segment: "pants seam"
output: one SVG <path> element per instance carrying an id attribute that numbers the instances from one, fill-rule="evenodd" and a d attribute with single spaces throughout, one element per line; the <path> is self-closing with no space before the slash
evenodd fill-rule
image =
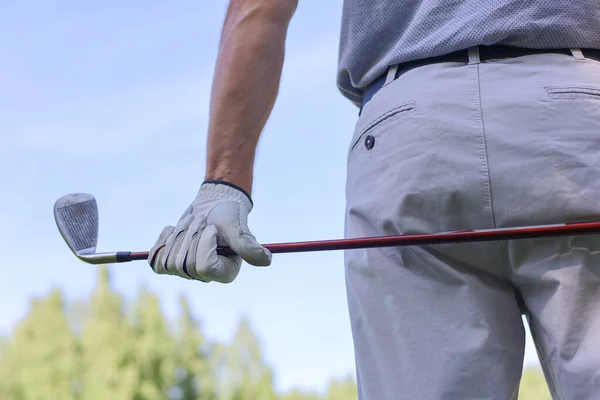
<path id="1" fill-rule="evenodd" d="M 491 191 L 491 181 L 489 171 L 489 159 L 486 136 L 485 133 L 485 126 L 483 118 L 483 110 L 481 98 L 480 71 L 480 64 L 475 64 L 476 72 L 476 87 L 478 125 L 480 129 L 480 133 L 478 138 L 481 146 L 481 149 L 479 153 L 481 171 L 484 177 L 483 190 L 484 188 L 485 207 L 489 208 L 489 221 L 494 229 L 496 225 L 493 209 L 493 203 Z"/>

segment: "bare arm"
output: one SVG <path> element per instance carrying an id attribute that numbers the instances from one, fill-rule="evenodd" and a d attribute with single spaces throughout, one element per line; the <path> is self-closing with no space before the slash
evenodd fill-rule
<path id="1" fill-rule="evenodd" d="M 211 95 L 206 174 L 205 179 L 222 179 L 239 186 L 251 194 L 255 153 L 260 135 L 271 112 L 277 96 L 284 57 L 285 40 L 289 23 L 297 5 L 297 0 L 231 0 L 228 9 L 223 28 Z"/>

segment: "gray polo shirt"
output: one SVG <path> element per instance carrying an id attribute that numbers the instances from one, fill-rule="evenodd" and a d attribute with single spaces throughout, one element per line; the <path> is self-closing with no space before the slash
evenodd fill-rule
<path id="1" fill-rule="evenodd" d="M 362 88 L 386 71 L 389 65 L 444 54 L 478 45 L 500 44 L 534 48 L 600 48 L 600 0 L 344 0 L 337 81 L 338 87 L 343 95 L 358 105 L 362 98 Z"/>

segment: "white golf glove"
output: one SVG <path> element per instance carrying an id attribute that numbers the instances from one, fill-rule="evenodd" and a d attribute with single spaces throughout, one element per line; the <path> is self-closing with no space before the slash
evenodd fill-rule
<path id="1" fill-rule="evenodd" d="M 260 245 L 247 227 L 247 218 L 254 204 L 246 193 L 234 186 L 222 181 L 208 181 L 203 183 L 195 199 L 182 216 L 175 227 L 171 226 L 165 227 L 149 253 L 148 261 L 155 273 L 175 275 L 188 279 L 200 280 L 206 282 L 215 281 L 223 283 L 230 283 L 237 277 L 243 260 L 254 266 L 270 266 L 272 256 L 269 250 Z M 228 246 L 238 255 L 222 256 L 217 254 L 217 246 Z"/>

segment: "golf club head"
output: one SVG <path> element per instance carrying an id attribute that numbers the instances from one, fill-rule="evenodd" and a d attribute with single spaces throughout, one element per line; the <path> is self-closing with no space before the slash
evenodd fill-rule
<path id="1" fill-rule="evenodd" d="M 97 204 L 95 199 L 92 195 L 83 193 L 74 193 L 63 196 L 56 201 L 54 207 L 54 217 L 58 228 L 63 238 L 72 252 L 79 258 L 86 255 L 93 255 L 96 251 L 99 225 Z"/>

